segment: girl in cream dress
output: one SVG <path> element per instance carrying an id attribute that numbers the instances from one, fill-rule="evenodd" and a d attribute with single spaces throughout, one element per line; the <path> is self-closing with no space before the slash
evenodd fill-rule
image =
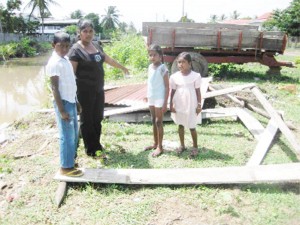
<path id="1" fill-rule="evenodd" d="M 177 150 L 178 155 L 186 149 L 184 141 L 184 128 L 190 129 L 191 134 L 193 142 L 193 147 L 190 156 L 194 157 L 198 155 L 197 133 L 196 131 L 197 121 L 197 117 L 201 110 L 201 94 L 200 90 L 201 82 L 201 74 L 192 71 L 192 62 L 190 54 L 183 52 L 177 58 L 177 64 L 179 71 L 171 75 L 170 80 L 171 93 L 170 102 L 171 117 L 178 126 L 179 137 L 180 139 L 180 146 Z"/>

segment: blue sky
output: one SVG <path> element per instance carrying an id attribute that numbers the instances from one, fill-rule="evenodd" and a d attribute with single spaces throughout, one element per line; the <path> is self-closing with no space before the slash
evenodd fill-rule
<path id="1" fill-rule="evenodd" d="M 115 6 L 119 10 L 120 20 L 128 23 L 133 22 L 136 28 L 140 30 L 142 26 L 142 22 L 161 22 L 167 20 L 172 22 L 176 22 L 181 18 L 183 10 L 185 14 L 196 22 L 208 22 L 211 15 L 221 16 L 223 14 L 228 17 L 236 10 L 240 15 L 240 17 L 252 17 L 259 16 L 267 12 L 270 12 L 276 9 L 284 9 L 288 7 L 292 0 L 212 0 L 135 0 L 55 0 L 61 6 L 52 6 L 50 9 L 53 15 L 58 18 L 63 18 L 69 16 L 71 12 L 79 9 L 87 14 L 92 12 L 101 15 L 105 14 L 105 10 L 110 6 Z M 27 0 L 21 0 L 24 2 L 23 7 L 29 1 Z M 0 3 L 6 4 L 6 0 L 0 0 Z"/>

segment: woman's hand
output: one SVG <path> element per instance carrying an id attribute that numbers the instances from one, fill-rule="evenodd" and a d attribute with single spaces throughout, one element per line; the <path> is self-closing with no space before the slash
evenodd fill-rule
<path id="1" fill-rule="evenodd" d="M 201 106 L 198 106 L 196 109 L 196 114 L 198 115 L 202 110 Z"/>
<path id="2" fill-rule="evenodd" d="M 78 102 L 76 102 L 77 114 L 80 114 L 82 112 L 82 108 L 80 103 Z"/>
<path id="3" fill-rule="evenodd" d="M 172 104 L 170 104 L 170 111 L 174 113 L 176 113 L 176 111 Z"/>
<path id="4" fill-rule="evenodd" d="M 122 70 L 125 76 L 128 75 L 129 75 L 129 71 L 125 66 Z"/>

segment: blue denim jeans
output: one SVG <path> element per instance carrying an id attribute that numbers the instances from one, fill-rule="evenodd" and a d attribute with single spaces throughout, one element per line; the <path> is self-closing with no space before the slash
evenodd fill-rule
<path id="1" fill-rule="evenodd" d="M 78 139 L 78 129 L 77 112 L 76 103 L 71 103 L 67 101 L 63 100 L 63 105 L 66 113 L 67 112 L 70 116 L 70 120 L 67 121 L 62 119 L 56 103 L 55 101 L 53 102 L 56 115 L 56 119 L 59 131 L 59 135 L 60 159 L 60 164 L 62 168 L 70 168 L 74 167 L 75 157 L 77 149 Z"/>

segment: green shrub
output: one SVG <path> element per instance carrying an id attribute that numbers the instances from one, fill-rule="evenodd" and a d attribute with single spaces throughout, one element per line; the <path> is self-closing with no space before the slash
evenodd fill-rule
<path id="1" fill-rule="evenodd" d="M 4 60 L 6 60 L 16 55 L 16 51 L 17 45 L 16 43 L 10 43 L 6 44 L 0 45 L 0 57 Z"/>
<path id="2" fill-rule="evenodd" d="M 298 65 L 300 65 L 300 57 L 297 57 L 295 60 L 295 64 Z"/>
<path id="3" fill-rule="evenodd" d="M 22 38 L 18 46 L 17 51 L 17 55 L 20 56 L 33 56 L 37 54 L 36 48 L 33 47 L 36 46 L 35 42 L 26 37 L 24 38 Z"/>
<path id="4" fill-rule="evenodd" d="M 142 37 L 142 36 L 134 34 L 124 34 L 118 37 L 117 34 L 112 40 L 112 44 L 104 46 L 104 51 L 111 57 L 119 62 L 123 65 L 130 69 L 131 74 L 139 73 L 147 68 L 149 62 L 148 59 L 148 55 L 146 45 Z M 106 77 L 109 79 L 115 79 L 119 78 L 123 76 L 122 71 L 118 70 L 120 69 L 113 68 L 105 64 Z"/>
<path id="5" fill-rule="evenodd" d="M 232 77 L 238 72 L 240 72 L 236 66 L 234 64 L 230 63 L 223 63 L 221 64 L 209 64 L 209 74 L 216 78 L 223 79 L 227 78 L 228 77 Z"/>

